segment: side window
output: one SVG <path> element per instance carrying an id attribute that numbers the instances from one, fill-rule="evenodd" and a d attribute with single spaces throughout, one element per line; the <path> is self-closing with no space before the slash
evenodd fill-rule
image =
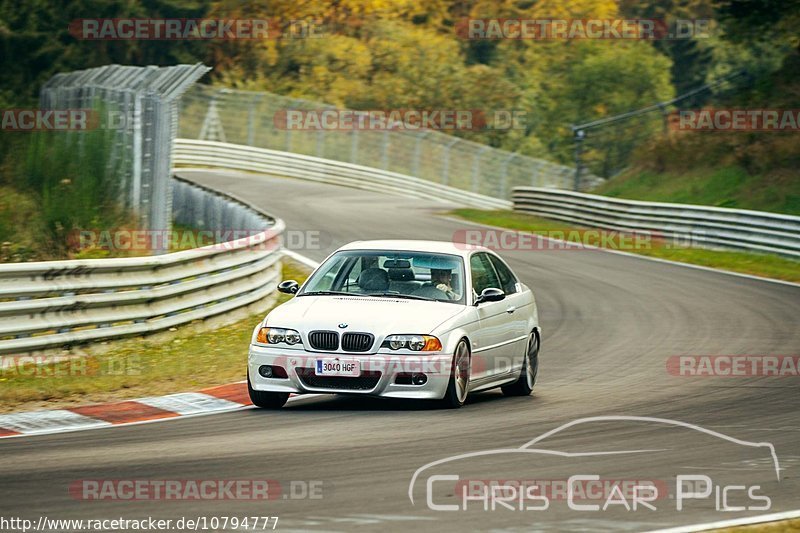
<path id="1" fill-rule="evenodd" d="M 486 253 L 476 253 L 470 259 L 470 265 L 472 277 L 473 289 L 478 296 L 483 290 L 490 287 L 497 288 L 502 288 L 497 275 Z"/>
<path id="2" fill-rule="evenodd" d="M 495 256 L 489 255 L 490 259 L 496 270 L 500 281 L 502 290 L 507 294 L 512 294 L 517 292 L 517 280 L 511 271 L 500 259 Z"/>

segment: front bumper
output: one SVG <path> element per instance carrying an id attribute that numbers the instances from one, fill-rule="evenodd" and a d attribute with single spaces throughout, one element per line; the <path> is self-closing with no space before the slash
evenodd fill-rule
<path id="1" fill-rule="evenodd" d="M 248 357 L 248 368 L 251 387 L 256 390 L 301 394 L 310 393 L 335 393 L 358 394 L 382 397 L 417 399 L 440 399 L 444 397 L 449 381 L 453 354 L 403 355 L 381 352 L 374 354 L 337 353 L 313 352 L 251 345 Z M 356 378 L 322 378 L 314 374 L 316 359 L 338 358 L 343 361 L 359 361 L 362 376 Z M 284 367 L 287 378 L 265 378 L 259 374 L 259 368 L 263 365 Z M 412 374 L 425 374 L 427 381 L 420 385 L 401 383 Z"/>

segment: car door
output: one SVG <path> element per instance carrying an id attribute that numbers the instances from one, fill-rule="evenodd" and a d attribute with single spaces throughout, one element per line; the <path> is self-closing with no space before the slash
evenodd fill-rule
<path id="1" fill-rule="evenodd" d="M 479 328 L 473 340 L 473 348 L 472 379 L 477 382 L 489 382 L 494 377 L 510 371 L 508 359 L 510 345 L 514 342 L 515 330 L 512 315 L 507 312 L 508 303 L 505 299 L 497 302 L 485 302 L 478 304 L 477 311 L 479 322 Z M 476 252 L 470 258 L 470 264 L 472 287 L 475 297 L 479 296 L 485 288 L 502 288 L 500 280 L 488 254 L 484 252 Z"/>
<path id="2" fill-rule="evenodd" d="M 530 326 L 529 321 L 531 300 L 528 295 L 522 292 L 522 286 L 514 274 L 501 258 L 493 254 L 488 254 L 491 261 L 498 275 L 501 289 L 505 292 L 506 312 L 511 323 L 513 341 L 504 349 L 501 356 L 503 363 L 511 366 L 515 369 L 521 368 L 523 358 L 526 352 Z"/>

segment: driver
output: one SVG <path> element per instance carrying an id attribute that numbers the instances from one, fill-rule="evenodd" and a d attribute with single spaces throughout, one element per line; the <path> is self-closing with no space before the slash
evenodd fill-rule
<path id="1" fill-rule="evenodd" d="M 431 269 L 431 286 L 445 293 L 449 299 L 454 300 L 459 299 L 452 287 L 452 273 L 451 269 Z"/>

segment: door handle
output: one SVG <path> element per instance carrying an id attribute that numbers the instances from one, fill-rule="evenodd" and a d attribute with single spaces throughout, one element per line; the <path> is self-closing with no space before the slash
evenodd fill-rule
<path id="1" fill-rule="evenodd" d="M 516 309 L 516 307 L 512 305 L 513 306 L 509 306 L 506 308 L 506 312 L 510 314 L 514 313 Z"/>

